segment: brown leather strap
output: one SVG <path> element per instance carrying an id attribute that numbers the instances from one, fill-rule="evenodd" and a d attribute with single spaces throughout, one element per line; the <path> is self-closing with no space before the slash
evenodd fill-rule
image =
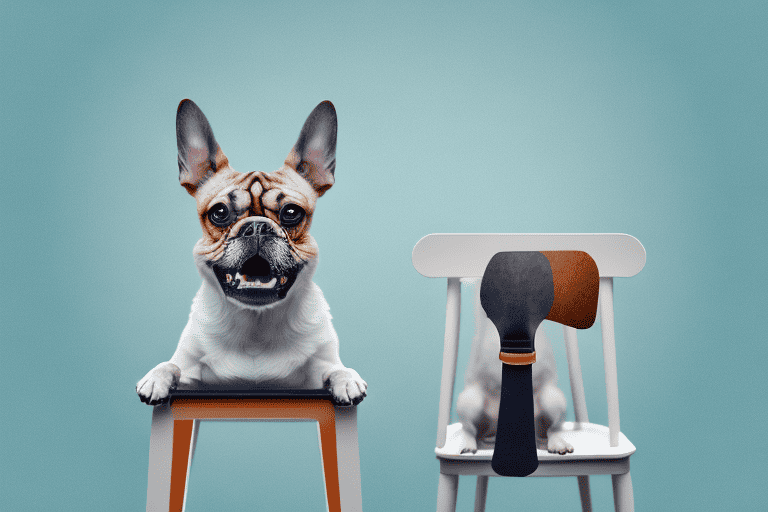
<path id="1" fill-rule="evenodd" d="M 536 360 L 536 351 L 529 353 L 510 353 L 500 352 L 499 358 L 504 364 L 515 365 L 529 365 L 533 364 Z"/>

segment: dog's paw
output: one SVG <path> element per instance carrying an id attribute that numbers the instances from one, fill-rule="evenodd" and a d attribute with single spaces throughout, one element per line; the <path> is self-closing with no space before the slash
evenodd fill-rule
<path id="1" fill-rule="evenodd" d="M 165 362 L 158 365 L 145 375 L 136 385 L 136 391 L 141 401 L 150 405 L 156 405 L 169 400 L 170 392 L 176 388 L 179 382 L 181 374 L 179 367 L 172 363 Z"/>
<path id="2" fill-rule="evenodd" d="M 472 454 L 476 453 L 478 449 L 477 444 L 476 436 L 462 428 L 460 432 L 462 440 L 460 444 L 463 446 L 460 451 L 460 454 Z"/>
<path id="3" fill-rule="evenodd" d="M 361 402 L 366 395 L 367 383 L 361 379 L 355 370 L 347 368 L 333 371 L 326 380 L 326 387 L 332 394 L 334 401 L 337 405 L 355 405 Z"/>
<path id="4" fill-rule="evenodd" d="M 574 450 L 573 446 L 562 438 L 559 434 L 553 433 L 548 436 L 547 443 L 547 449 L 549 453 L 557 453 L 563 455 L 567 453 L 572 453 Z"/>

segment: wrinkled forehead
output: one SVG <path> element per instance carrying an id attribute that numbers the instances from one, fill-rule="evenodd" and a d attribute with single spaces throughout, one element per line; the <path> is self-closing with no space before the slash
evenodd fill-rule
<path id="1" fill-rule="evenodd" d="M 247 173 L 240 173 L 232 170 L 217 173 L 202 185 L 196 195 L 198 210 L 201 215 L 217 202 L 227 202 L 239 211 L 251 208 L 258 210 L 263 208 L 274 209 L 285 203 L 290 202 L 300 204 L 309 213 L 313 211 L 317 198 L 317 193 L 312 186 L 290 167 L 284 167 L 271 173 L 265 173 L 258 171 Z"/>

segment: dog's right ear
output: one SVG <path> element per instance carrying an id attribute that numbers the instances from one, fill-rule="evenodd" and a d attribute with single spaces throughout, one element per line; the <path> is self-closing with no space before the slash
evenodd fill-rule
<path id="1" fill-rule="evenodd" d="M 179 105 L 176 118 L 176 129 L 178 153 L 179 181 L 193 197 L 199 187 L 211 176 L 219 170 L 228 165 L 228 161 L 218 144 L 208 121 L 204 114 L 194 102 L 188 99 L 183 99 Z"/>

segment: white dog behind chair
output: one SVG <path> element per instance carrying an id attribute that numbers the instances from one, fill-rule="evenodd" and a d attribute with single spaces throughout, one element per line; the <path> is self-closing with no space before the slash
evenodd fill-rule
<path id="1" fill-rule="evenodd" d="M 459 453 L 475 453 L 478 449 L 492 448 L 495 440 L 501 386 L 502 364 L 499 359 L 500 339 L 496 328 L 486 315 L 480 303 L 480 279 L 468 279 L 463 281 L 474 287 L 474 314 L 476 322 L 469 360 L 465 374 L 465 386 L 457 401 L 457 412 L 462 426 L 454 448 Z M 541 324 L 537 330 L 535 339 L 536 361 L 532 366 L 532 378 L 534 397 L 534 413 L 537 443 L 540 449 L 546 449 L 550 452 L 563 454 L 573 452 L 573 447 L 556 432 L 565 417 L 567 399 L 557 385 L 557 369 L 552 346 Z"/>

